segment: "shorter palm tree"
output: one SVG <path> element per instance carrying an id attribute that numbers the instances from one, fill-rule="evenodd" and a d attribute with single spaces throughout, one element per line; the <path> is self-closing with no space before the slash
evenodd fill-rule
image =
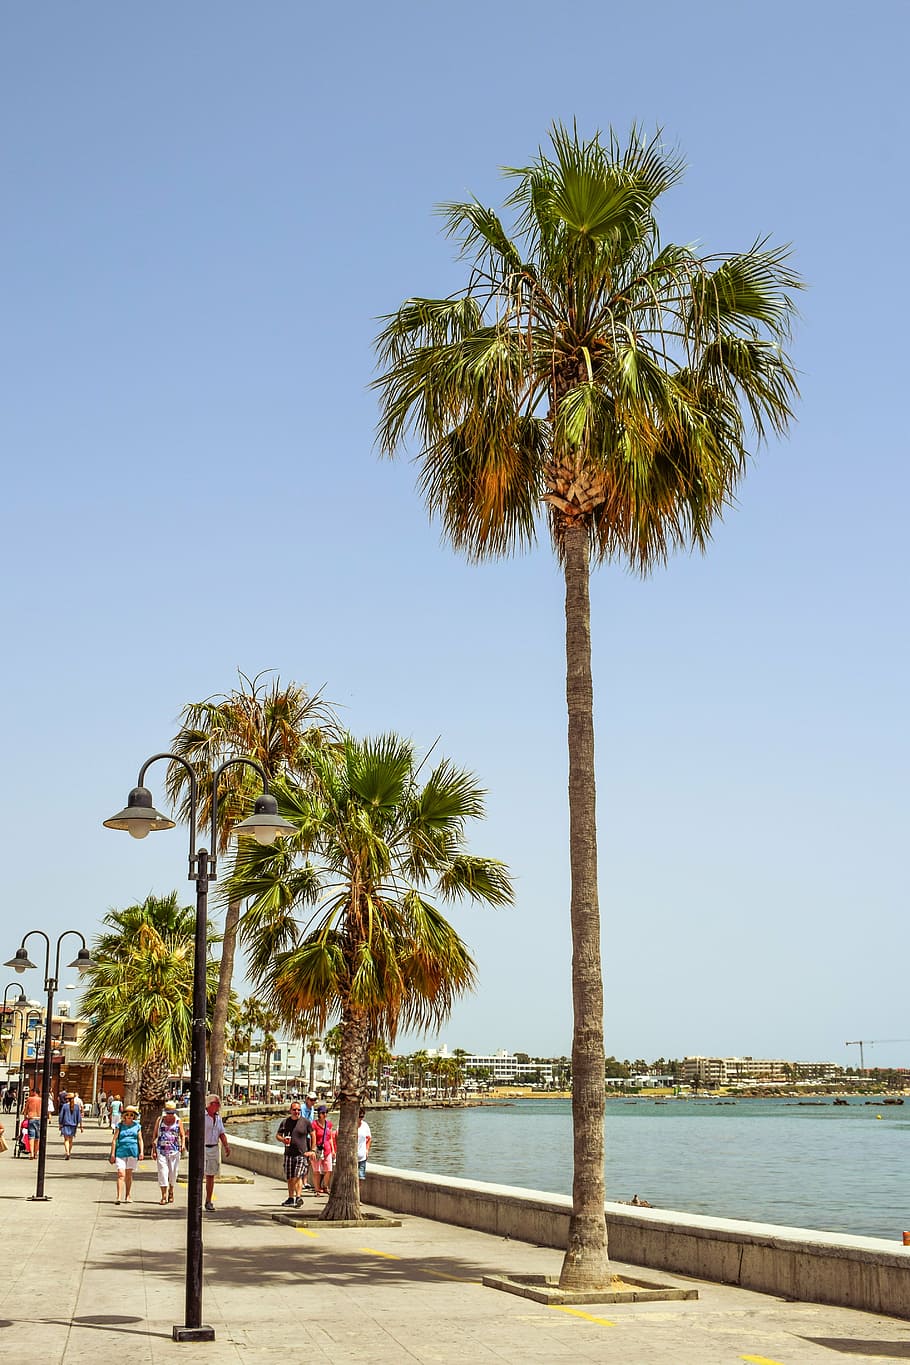
<path id="1" fill-rule="evenodd" d="M 252 971 L 277 1011 L 300 1031 L 323 1030 L 329 1017 L 341 1017 L 339 1152 L 326 1219 L 360 1218 L 356 1152 L 357 1117 L 367 1089 L 369 1043 L 379 1034 L 392 1041 L 400 1025 L 425 1028 L 446 1018 L 456 998 L 473 985 L 475 967 L 467 948 L 434 901 L 467 898 L 497 906 L 513 899 L 505 865 L 469 854 L 464 841 L 466 822 L 483 814 L 483 793 L 473 776 L 442 760 L 421 785 L 413 745 L 393 734 L 362 742 L 347 735 L 339 752 L 323 749 L 310 753 L 306 789 L 281 778 L 273 787 L 283 815 L 299 829 L 276 848 L 253 845 L 245 851 L 230 892 L 250 901 L 244 926 Z M 301 933 L 296 917 L 299 909 L 308 917 Z"/>

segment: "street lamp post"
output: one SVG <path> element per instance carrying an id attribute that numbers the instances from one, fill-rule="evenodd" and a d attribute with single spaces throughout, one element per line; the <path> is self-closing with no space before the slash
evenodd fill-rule
<path id="1" fill-rule="evenodd" d="M 59 978 L 61 944 L 67 936 L 77 936 L 82 945 L 75 960 L 67 965 L 84 973 L 95 965 L 88 951 L 85 940 L 81 932 L 74 930 L 64 931 L 57 939 L 53 976 L 50 969 L 51 942 L 47 934 L 40 930 L 31 930 L 24 936 L 14 958 L 5 964 L 19 973 L 37 967 L 29 959 L 25 946 L 28 939 L 35 936 L 43 938 L 46 945 L 45 978 L 45 988 L 47 992 L 39 1146 L 35 1195 L 30 1198 L 37 1202 L 45 1202 L 50 1198 L 44 1194 L 44 1186 L 47 1146 L 47 1125 L 52 1059 L 51 1037 L 53 1001 Z"/>
<path id="2" fill-rule="evenodd" d="M 20 1156 L 20 1116 L 22 1107 L 25 1067 L 25 1048 L 29 1033 L 35 1025 L 40 1024 L 41 1018 L 40 1012 L 30 1010 L 25 1016 L 20 1036 L 20 1053 L 15 1124 L 16 1144 L 14 1151 L 16 1156 Z M 29 1021 L 34 1020 L 34 1024 Z"/>
<path id="3" fill-rule="evenodd" d="M 134 838 L 143 839 L 151 832 L 174 828 L 175 822 L 154 809 L 150 792 L 144 785 L 145 774 L 154 761 L 165 760 L 181 764 L 189 776 L 189 879 L 196 884 L 195 938 L 192 1013 L 186 1259 L 185 1322 L 172 1328 L 174 1342 L 213 1341 L 215 1329 L 202 1323 L 202 1270 L 203 1264 L 202 1209 L 204 1165 L 206 1061 L 206 1014 L 207 904 L 209 883 L 217 878 L 216 855 L 219 784 L 224 771 L 234 765 L 253 768 L 263 781 L 263 793 L 255 800 L 254 815 L 233 826 L 233 834 L 255 837 L 260 844 L 271 844 L 278 835 L 294 832 L 295 826 L 277 815 L 277 801 L 268 792 L 267 778 L 261 766 L 250 758 L 228 758 L 211 776 L 211 853 L 204 847 L 196 848 L 199 782 L 194 768 L 183 756 L 161 752 L 148 759 L 140 768 L 136 787 L 130 792 L 126 808 L 104 822 L 105 827 L 128 832 Z"/>

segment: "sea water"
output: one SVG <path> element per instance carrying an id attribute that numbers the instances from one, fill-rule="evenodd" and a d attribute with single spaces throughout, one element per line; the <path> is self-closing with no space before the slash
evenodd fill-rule
<path id="1" fill-rule="evenodd" d="M 910 1227 L 907 1163 L 910 1152 L 910 1106 L 886 1106 L 853 1098 L 847 1106 L 834 1106 L 830 1100 L 807 1104 L 788 1099 L 723 1102 L 705 1098 L 659 1101 L 644 1098 L 608 1100 L 606 1107 L 606 1198 L 626 1201 L 636 1194 L 654 1206 L 686 1212 L 901 1240 L 902 1230 Z M 570 1100 L 535 1098 L 466 1108 L 371 1110 L 367 1113 L 373 1136 L 371 1156 L 378 1163 L 421 1172 L 455 1176 L 564 1194 L 572 1193 L 572 1128 Z M 277 1119 L 232 1123 L 236 1135 L 266 1141 L 274 1137 Z"/>

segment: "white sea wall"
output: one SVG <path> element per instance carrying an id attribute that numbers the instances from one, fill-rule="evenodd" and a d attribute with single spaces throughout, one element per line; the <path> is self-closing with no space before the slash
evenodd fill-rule
<path id="1" fill-rule="evenodd" d="M 605 1208 L 611 1257 L 616 1261 L 655 1270 L 663 1270 L 803 1301 L 831 1304 L 910 1319 L 910 1249 L 885 1240 L 606 1203 Z M 373 1206 L 563 1250 L 567 1240 L 571 1203 L 570 1197 L 457 1178 L 422 1174 L 370 1163 L 362 1190 L 364 1201 Z M 231 1137 L 232 1163 L 283 1182 L 283 1148 Z"/>

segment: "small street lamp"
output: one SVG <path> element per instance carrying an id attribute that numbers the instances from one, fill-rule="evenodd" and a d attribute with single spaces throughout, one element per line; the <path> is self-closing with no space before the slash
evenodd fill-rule
<path id="1" fill-rule="evenodd" d="M 13 1153 L 18 1157 L 20 1153 L 20 1115 L 22 1110 L 25 1068 L 25 1048 L 29 1033 L 40 1025 L 41 1015 L 37 1009 L 30 1009 L 24 1018 L 20 1038 L 20 1054 L 15 1123 L 16 1145 Z M 26 1005 L 31 1005 L 35 1002 L 25 1001 Z"/>
<path id="2" fill-rule="evenodd" d="M 35 1195 L 30 1198 L 37 1202 L 45 1202 L 50 1198 L 44 1194 L 45 1171 L 47 1150 L 47 1127 L 52 1059 L 51 1039 L 53 1004 L 54 995 L 58 985 L 61 944 L 67 936 L 77 936 L 82 945 L 75 960 L 67 965 L 84 973 L 95 965 L 88 951 L 84 937 L 78 930 L 66 930 L 57 938 L 54 972 L 50 971 L 51 942 L 47 934 L 40 930 L 32 930 L 25 935 L 13 958 L 5 964 L 21 974 L 27 970 L 36 969 L 36 964 L 30 961 L 25 945 L 28 939 L 37 935 L 45 940 L 46 948 L 45 973 L 45 988 L 47 992 L 39 1146 Z"/>
<path id="3" fill-rule="evenodd" d="M 7 985 L 4 991 L 2 1017 L 3 1026 L 6 1027 L 8 1009 L 10 1011 L 8 1041 L 8 1045 L 5 1050 L 7 1070 L 7 1078 L 6 1089 L 9 1090 L 10 1082 L 10 1065 L 15 1037 L 14 1020 L 16 1016 L 13 1011 L 19 1012 L 28 1007 L 28 1002 L 19 982 L 14 982 Z M 18 998 L 10 1002 L 8 998 L 10 990 L 15 990 L 19 992 Z"/>
<path id="4" fill-rule="evenodd" d="M 202 1273 L 203 1263 L 202 1210 L 204 1159 L 206 1070 L 206 1015 L 207 903 L 209 882 L 217 879 L 216 860 L 219 786 L 222 775 L 231 765 L 252 768 L 262 778 L 263 792 L 255 801 L 253 816 L 233 825 L 233 835 L 254 837 L 261 845 L 270 844 L 279 836 L 295 832 L 295 826 L 278 815 L 276 798 L 268 793 L 267 776 L 259 764 L 248 758 L 229 758 L 211 775 L 211 855 L 205 847 L 196 848 L 199 780 L 193 767 L 183 756 L 162 752 L 149 758 L 140 768 L 136 787 L 130 792 L 126 807 L 103 823 L 105 827 L 129 833 L 133 838 L 144 839 L 149 833 L 175 828 L 175 822 L 155 810 L 150 791 L 143 785 L 148 768 L 158 760 L 181 763 L 189 777 L 189 880 L 196 883 L 195 946 L 194 951 L 188 1173 L 185 1309 L 185 1322 L 172 1328 L 174 1342 L 214 1341 L 214 1328 L 202 1323 Z"/>

